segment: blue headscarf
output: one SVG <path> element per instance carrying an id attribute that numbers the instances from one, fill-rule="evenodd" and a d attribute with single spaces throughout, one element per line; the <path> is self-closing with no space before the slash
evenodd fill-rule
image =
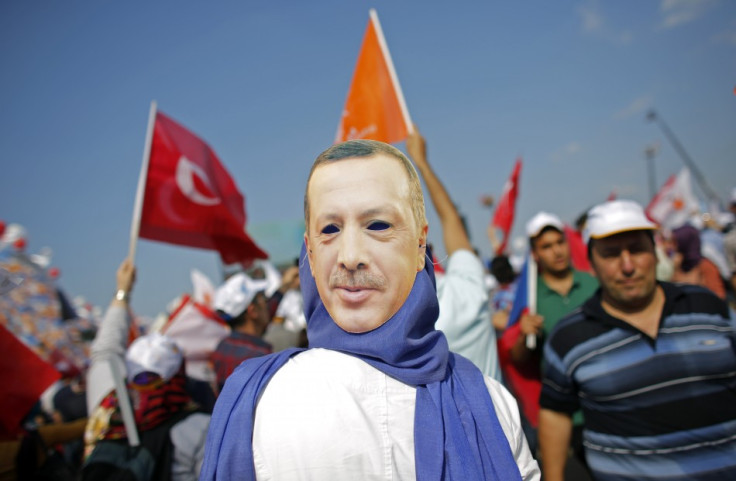
<path id="1" fill-rule="evenodd" d="M 417 277 L 408 298 L 396 314 L 380 327 L 365 333 L 348 333 L 334 323 L 320 299 L 308 262 L 303 260 L 300 267 L 300 277 L 308 328 L 309 346 L 336 350 L 359 358 L 388 375 L 417 388 L 414 427 L 415 463 L 418 480 L 508 480 L 521 479 L 520 473 L 497 417 L 482 374 L 469 360 L 450 352 L 445 335 L 433 328 L 439 312 L 433 267 L 429 260 Z M 256 404 L 260 394 L 274 373 L 301 350 L 292 349 L 248 360 L 240 365 L 228 379 L 214 409 L 207 438 L 205 455 L 200 480 L 231 479 L 255 479 L 251 438 Z M 305 259 L 306 250 L 303 245 L 301 258 Z"/>

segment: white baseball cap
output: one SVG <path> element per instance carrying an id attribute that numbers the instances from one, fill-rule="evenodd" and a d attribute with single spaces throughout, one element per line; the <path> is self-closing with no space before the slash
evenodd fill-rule
<path id="1" fill-rule="evenodd" d="M 213 308 L 223 312 L 232 318 L 235 318 L 244 312 L 252 302 L 258 292 L 265 291 L 268 286 L 266 280 L 254 280 L 244 273 L 240 272 L 230 277 L 224 284 L 217 288 L 214 298 Z"/>
<path id="2" fill-rule="evenodd" d="M 584 243 L 587 245 L 591 238 L 598 239 L 624 232 L 639 230 L 656 230 L 657 226 L 647 218 L 641 206 L 634 201 L 626 200 L 614 200 L 592 207 L 588 213 L 586 225 L 583 232 Z"/>
<path id="3" fill-rule="evenodd" d="M 159 375 L 165 381 L 169 381 L 180 369 L 183 357 L 181 352 L 172 338 L 158 333 L 152 333 L 138 338 L 131 344 L 126 353 L 127 378 L 131 383 L 137 375 L 143 372 L 152 372 Z"/>
<path id="4" fill-rule="evenodd" d="M 533 238 L 538 236 L 544 228 L 550 226 L 562 232 L 564 231 L 564 225 L 560 219 L 560 218 L 553 214 L 542 211 L 531 218 L 526 225 L 526 233 L 529 238 Z"/>

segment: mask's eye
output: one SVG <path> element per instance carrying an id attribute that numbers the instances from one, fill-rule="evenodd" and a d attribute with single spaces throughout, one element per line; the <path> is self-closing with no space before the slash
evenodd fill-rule
<path id="1" fill-rule="evenodd" d="M 380 221 L 376 221 L 371 223 L 368 227 L 369 230 L 380 231 L 384 230 L 389 229 L 390 225 L 388 223 Z"/>
<path id="2" fill-rule="evenodd" d="M 321 231 L 322 234 L 334 234 L 338 232 L 340 232 L 339 231 L 338 227 L 333 224 L 332 224 L 325 226 Z"/>

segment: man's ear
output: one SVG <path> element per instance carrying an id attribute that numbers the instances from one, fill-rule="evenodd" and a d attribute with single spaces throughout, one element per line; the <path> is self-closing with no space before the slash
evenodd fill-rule
<path id="1" fill-rule="evenodd" d="M 255 298 L 254 298 L 246 309 L 245 316 L 248 320 L 252 319 L 257 317 L 257 308 L 255 304 Z"/>
<path id="2" fill-rule="evenodd" d="M 312 275 L 313 278 L 314 276 L 314 272 L 312 258 L 312 251 L 310 247 L 309 238 L 308 234 L 305 230 L 304 239 L 307 253 L 307 257 L 310 267 L 310 271 Z"/>
<path id="3" fill-rule="evenodd" d="M 428 225 L 425 224 L 421 230 L 418 242 L 417 265 L 417 273 L 424 269 L 426 260 L 427 247 L 427 243 Z"/>

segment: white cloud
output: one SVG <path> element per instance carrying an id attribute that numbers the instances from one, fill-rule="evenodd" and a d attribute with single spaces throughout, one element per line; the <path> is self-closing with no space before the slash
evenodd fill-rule
<path id="1" fill-rule="evenodd" d="M 551 154 L 551 158 L 554 162 L 558 163 L 563 161 L 569 159 L 582 151 L 582 145 L 577 141 L 572 141 Z"/>
<path id="2" fill-rule="evenodd" d="M 640 114 L 644 111 L 652 106 L 653 102 L 653 97 L 649 95 L 645 95 L 635 99 L 627 106 L 614 114 L 614 119 L 625 119 Z"/>
<path id="3" fill-rule="evenodd" d="M 581 150 L 581 146 L 578 142 L 575 141 L 571 142 L 566 146 L 565 146 L 564 150 L 567 154 L 572 155 L 579 153 Z"/>
<path id="4" fill-rule="evenodd" d="M 709 8 L 714 4 L 714 0 L 661 0 L 660 9 L 662 16 L 660 27 L 666 29 L 673 28 L 693 21 L 704 15 Z"/>
<path id="5" fill-rule="evenodd" d="M 603 18 L 597 10 L 597 5 L 590 4 L 588 5 L 583 5 L 578 8 L 578 13 L 580 14 L 582 22 L 582 28 L 585 33 L 592 33 L 599 32 L 602 30 L 603 22 Z"/>
<path id="6" fill-rule="evenodd" d="M 592 35 L 618 45 L 627 45 L 633 41 L 633 34 L 628 31 L 615 31 L 607 24 L 606 20 L 600 10 L 597 0 L 591 0 L 584 4 L 578 6 L 577 12 L 581 20 L 581 29 L 584 34 Z"/>

